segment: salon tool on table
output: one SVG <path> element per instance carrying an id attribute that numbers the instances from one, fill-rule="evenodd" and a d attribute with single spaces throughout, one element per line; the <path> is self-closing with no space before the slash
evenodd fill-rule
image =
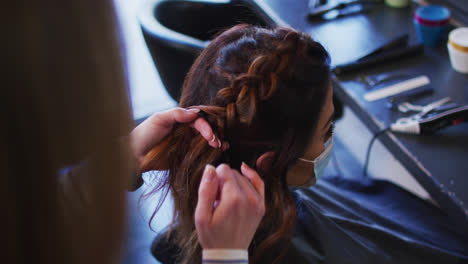
<path id="1" fill-rule="evenodd" d="M 311 19 L 315 18 L 319 18 L 324 14 L 330 11 L 335 10 L 340 10 L 346 8 L 350 6 L 362 4 L 363 2 L 367 2 L 369 1 L 357 0 L 347 0 L 349 1 L 344 1 L 336 3 L 337 2 L 320 5 L 315 5 L 315 7 L 311 9 L 309 15 L 308 13 L 308 18 Z M 310 7 L 310 2 L 309 5 Z"/>
<path id="2" fill-rule="evenodd" d="M 372 75 L 368 75 L 360 74 L 358 77 L 358 82 L 364 84 L 366 89 L 371 89 L 378 85 L 388 82 L 401 79 L 407 79 L 411 78 L 411 75 L 407 74 L 386 74 Z"/>
<path id="3" fill-rule="evenodd" d="M 392 109 L 398 109 L 398 105 L 401 103 L 406 102 L 410 102 L 421 98 L 425 96 L 431 95 L 435 92 L 433 88 L 428 86 L 423 86 L 425 87 L 422 87 L 407 91 L 394 96 L 389 97 L 386 104 L 386 107 Z"/>
<path id="4" fill-rule="evenodd" d="M 417 119 L 423 116 L 437 108 L 445 104 L 451 100 L 449 97 L 446 97 L 429 104 L 425 106 L 415 105 L 408 102 L 404 102 L 402 103 L 398 106 L 398 110 L 403 113 L 406 113 L 411 111 L 420 112 L 413 117 L 410 118 L 415 118 Z"/>
<path id="5" fill-rule="evenodd" d="M 358 59 L 357 61 L 362 61 L 382 53 L 386 51 L 392 50 L 397 48 L 401 48 L 407 46 L 408 44 L 409 39 L 409 35 L 408 34 L 404 34 L 402 35 L 397 37 L 393 39 L 387 43 L 382 46 L 372 50 L 365 55 Z"/>
<path id="6" fill-rule="evenodd" d="M 466 105 L 464 106 L 460 106 L 443 111 L 438 111 L 428 115 L 422 117 L 418 119 L 399 119 L 394 123 L 390 127 L 392 131 L 410 134 L 431 134 L 443 128 L 454 125 L 457 125 L 464 122 L 468 122 L 468 106 Z"/>
<path id="7" fill-rule="evenodd" d="M 445 104 L 451 100 L 448 96 L 444 98 L 440 99 L 433 102 L 424 106 L 418 106 L 408 103 L 400 105 L 399 110 L 401 112 L 415 111 L 418 112 L 418 113 L 408 117 L 403 117 L 398 119 L 397 121 L 403 122 L 415 120 L 418 120 L 425 116 L 429 113 L 433 111 L 435 109 Z"/>
<path id="8" fill-rule="evenodd" d="M 430 81 L 428 77 L 424 75 L 418 77 L 403 81 L 380 89 L 375 91 L 369 92 L 364 95 L 364 99 L 368 101 L 373 101 L 381 99 L 401 93 L 426 85 L 430 83 Z"/>
<path id="9" fill-rule="evenodd" d="M 360 6 L 354 6 L 344 10 L 334 10 L 327 13 L 322 16 L 324 20 L 331 20 L 347 16 L 364 13 L 370 10 L 372 8 Z"/>
<path id="10" fill-rule="evenodd" d="M 419 54 L 423 52 L 424 48 L 422 44 L 417 44 L 409 45 L 409 39 L 408 34 L 404 34 L 369 52 L 365 55 L 352 62 L 335 66 L 333 69 L 333 72 L 338 75 L 348 73 L 354 71 L 363 69 L 370 66 L 386 63 L 399 58 L 406 56 L 410 56 Z"/>
<path id="11" fill-rule="evenodd" d="M 376 0 L 346 0 L 344 1 L 333 1 L 327 4 L 319 5 L 313 1 L 312 6 L 309 1 L 310 12 L 308 15 L 308 20 L 330 20 L 335 19 L 346 16 L 363 13 L 371 10 L 376 2 Z"/>
<path id="12" fill-rule="evenodd" d="M 418 113 L 408 117 L 403 117 L 396 120 L 390 127 L 392 131 L 397 132 L 413 134 L 431 134 L 438 130 L 451 125 L 456 125 L 466 121 L 468 121 L 468 106 L 460 106 L 456 104 L 447 104 L 451 100 L 448 96 L 424 106 L 414 105 L 407 102 L 399 105 L 399 111 L 405 113 L 411 111 L 419 112 Z"/>

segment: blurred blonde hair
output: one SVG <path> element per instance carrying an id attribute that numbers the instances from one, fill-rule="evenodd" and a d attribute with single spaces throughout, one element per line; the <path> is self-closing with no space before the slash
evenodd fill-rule
<path id="1" fill-rule="evenodd" d="M 6 231 L 7 246 L 6 251 L 7 263 L 116 263 L 121 244 L 125 217 L 125 195 L 124 188 L 130 171 L 126 148 L 119 144 L 119 138 L 128 134 L 132 125 L 130 114 L 122 48 L 112 1 L 78 0 L 74 1 L 52 0 L 39 1 L 29 0 L 4 2 L 1 11 L 1 24 L 8 27 L 1 32 L 5 38 L 2 42 L 2 72 L 5 76 L 0 97 L 1 120 L 3 124 L 0 130 L 0 162 L 2 211 L 6 213 L 6 223 L 2 223 Z M 61 187 L 58 172 L 60 168 L 79 163 L 92 156 L 97 161 L 88 167 L 89 185 L 86 196 L 92 198 L 92 203 L 82 211 L 82 215 L 73 215 L 68 223 L 61 208 L 69 202 L 59 197 Z"/>

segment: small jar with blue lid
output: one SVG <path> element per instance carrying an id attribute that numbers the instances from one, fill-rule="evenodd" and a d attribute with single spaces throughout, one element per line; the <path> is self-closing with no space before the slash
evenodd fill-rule
<path id="1" fill-rule="evenodd" d="M 425 6 L 422 6 L 416 9 L 414 17 L 414 23 L 416 31 L 418 38 L 424 45 L 432 47 L 436 46 L 447 39 L 448 32 L 450 28 L 450 19 L 451 15 L 449 10 L 445 7 L 438 5 L 429 5 Z"/>

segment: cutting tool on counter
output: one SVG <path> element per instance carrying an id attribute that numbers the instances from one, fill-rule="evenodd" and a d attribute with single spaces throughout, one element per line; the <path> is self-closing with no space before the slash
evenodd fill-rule
<path id="1" fill-rule="evenodd" d="M 405 123 L 409 121 L 412 121 L 417 120 L 425 116 L 439 107 L 449 102 L 450 102 L 451 98 L 450 97 L 447 97 L 440 99 L 428 104 L 424 106 L 414 105 L 408 102 L 401 103 L 398 107 L 398 111 L 405 113 L 411 111 L 416 111 L 417 113 L 408 117 L 404 117 L 400 118 L 395 122 L 398 123 Z"/>
<path id="2" fill-rule="evenodd" d="M 327 1 L 323 4 L 324 1 L 310 0 L 309 5 L 310 11 L 307 17 L 312 20 L 317 19 L 332 19 L 344 16 L 362 12 L 366 11 L 373 7 L 377 3 L 382 2 L 378 0 L 351 0 L 331 1 Z"/>

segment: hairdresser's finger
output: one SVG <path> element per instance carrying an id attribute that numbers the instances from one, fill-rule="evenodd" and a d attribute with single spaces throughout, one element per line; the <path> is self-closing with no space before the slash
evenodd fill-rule
<path id="1" fill-rule="evenodd" d="M 198 201 L 195 212 L 195 223 L 199 228 L 203 228 L 207 226 L 211 221 L 213 210 L 213 206 L 217 196 L 219 188 L 219 183 L 218 178 L 216 174 L 216 170 L 213 166 L 208 164 L 205 168 L 199 188 L 199 194 Z"/>
<path id="2" fill-rule="evenodd" d="M 177 122 L 182 123 L 186 123 L 191 122 L 197 118 L 200 111 L 200 109 L 195 108 L 189 109 L 181 108 L 181 111 L 179 110 L 176 111 L 174 118 Z"/>
<path id="3" fill-rule="evenodd" d="M 240 191 L 239 185 L 236 178 L 235 178 L 233 174 L 233 170 L 226 164 L 221 164 L 216 168 L 216 172 L 222 182 L 223 182 L 221 194 L 223 198 L 227 195 L 231 195 L 236 193 Z"/>
<path id="4" fill-rule="evenodd" d="M 241 166 L 241 171 L 243 175 L 247 177 L 260 195 L 260 196 L 264 198 L 264 183 L 256 171 L 251 168 L 245 163 L 243 162 Z"/>
<path id="5" fill-rule="evenodd" d="M 211 127 L 208 122 L 204 119 L 202 118 L 198 118 L 190 125 L 195 129 L 206 139 L 210 146 L 214 147 L 215 148 L 221 148 L 223 152 L 224 151 L 228 149 L 230 145 L 226 142 L 222 142 L 213 132 Z"/>
<path id="6" fill-rule="evenodd" d="M 212 221 L 217 222 L 224 221 L 223 218 L 228 215 L 234 218 L 242 216 L 246 209 L 245 204 L 245 196 L 242 191 L 236 179 L 232 169 L 226 164 L 221 164 L 216 168 L 216 172 L 218 176 L 223 182 L 220 192 L 220 199 L 218 204 L 214 212 Z"/>
<path id="7" fill-rule="evenodd" d="M 209 124 L 205 119 L 201 118 L 198 118 L 190 125 L 199 132 L 201 136 L 205 138 L 208 141 L 209 145 L 215 148 L 220 148 L 221 142 L 215 135 L 212 130 L 211 126 Z"/>
<path id="8" fill-rule="evenodd" d="M 195 120 L 191 125 L 194 129 L 195 129 L 208 141 L 209 145 L 215 148 L 220 148 L 220 144 L 223 152 L 229 148 L 229 144 L 226 142 L 221 142 L 221 141 L 213 132 L 211 127 L 208 122 L 204 119 L 200 117 Z"/>
<path id="9" fill-rule="evenodd" d="M 189 122 L 196 119 L 198 115 L 198 113 L 180 108 L 176 108 L 162 112 L 155 113 L 140 124 L 134 129 L 132 131 L 130 135 L 131 141 L 131 147 L 136 159 L 139 161 L 156 145 L 162 141 L 171 131 L 176 122 Z"/>
<path id="10" fill-rule="evenodd" d="M 242 192 L 242 193 L 247 201 L 253 206 L 262 201 L 262 198 L 259 193 L 252 184 L 250 180 L 246 177 L 242 175 L 238 172 L 236 170 L 235 176 Z"/>
<path id="11" fill-rule="evenodd" d="M 168 110 L 157 114 L 157 120 L 156 122 L 160 125 L 167 127 L 171 127 L 176 123 L 186 123 L 191 122 L 197 118 L 198 116 L 199 109 L 191 109 L 177 108 L 173 108 L 175 109 Z"/>
<path id="12" fill-rule="evenodd" d="M 249 185 L 247 186 L 251 187 L 249 191 L 255 194 L 255 195 L 248 193 L 246 195 L 247 198 L 254 213 L 255 211 L 259 217 L 263 217 L 265 213 L 265 206 L 264 189 L 264 185 L 263 181 L 255 170 L 251 169 L 248 165 L 243 162 L 241 166 L 241 170 L 243 175 L 241 179 L 245 180 Z"/>

